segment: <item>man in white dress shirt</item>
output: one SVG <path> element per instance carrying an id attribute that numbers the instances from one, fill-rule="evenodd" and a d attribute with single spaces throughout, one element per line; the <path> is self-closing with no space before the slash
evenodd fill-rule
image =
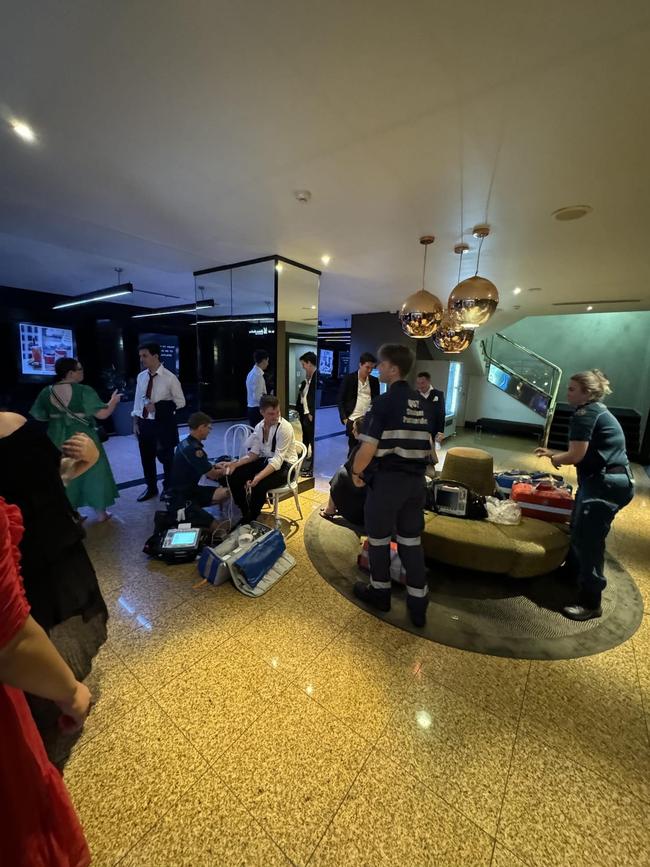
<path id="1" fill-rule="evenodd" d="M 266 382 L 264 376 L 264 371 L 269 367 L 269 353 L 264 350 L 256 350 L 254 353 L 254 365 L 246 379 L 248 423 L 254 428 L 261 421 L 262 417 L 259 410 L 261 397 L 266 394 Z"/>
<path id="2" fill-rule="evenodd" d="M 140 361 L 144 369 L 138 374 L 133 413 L 133 428 L 138 441 L 146 489 L 137 499 L 141 502 L 156 496 L 158 492 L 157 482 L 156 457 L 162 465 L 164 474 L 163 495 L 170 487 L 174 450 L 179 441 L 175 412 L 185 406 L 186 401 L 178 378 L 163 366 L 160 360 L 160 345 L 149 342 L 139 347 Z"/>

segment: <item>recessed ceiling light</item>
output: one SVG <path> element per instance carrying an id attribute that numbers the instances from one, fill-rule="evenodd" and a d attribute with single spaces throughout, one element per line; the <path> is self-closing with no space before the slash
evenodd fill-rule
<path id="1" fill-rule="evenodd" d="M 26 142 L 31 143 L 35 142 L 36 136 L 31 127 L 22 121 L 14 120 L 10 122 L 15 133 Z"/>
<path id="2" fill-rule="evenodd" d="M 591 311 L 593 310 L 593 306 L 591 305 L 590 305 L 586 307 L 587 311 Z"/>
<path id="3" fill-rule="evenodd" d="M 582 218 L 588 214 L 593 210 L 591 206 L 585 205 L 579 205 L 575 206 L 570 206 L 561 208 L 553 212 L 552 216 L 559 221 L 572 221 Z"/>
<path id="4" fill-rule="evenodd" d="M 278 273 L 282 273 L 283 269 L 283 265 L 281 263 L 277 263 L 275 267 L 275 268 Z"/>
<path id="5" fill-rule="evenodd" d="M 331 260 L 331 256 L 327 254 L 326 254 L 321 257 L 321 261 L 325 266 L 329 265 L 329 264 Z"/>
<path id="6" fill-rule="evenodd" d="M 521 293 L 522 291 L 523 290 L 519 287 L 515 287 L 513 290 L 513 294 L 517 295 Z"/>

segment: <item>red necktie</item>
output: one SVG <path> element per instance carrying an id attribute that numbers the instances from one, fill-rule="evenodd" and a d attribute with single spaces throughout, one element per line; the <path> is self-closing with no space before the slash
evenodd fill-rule
<path id="1" fill-rule="evenodd" d="M 153 386 L 153 381 L 157 373 L 149 373 L 149 380 L 146 392 L 145 398 L 145 402 L 149 402 L 152 396 Z M 143 409 L 143 418 L 146 420 L 149 414 L 148 410 L 145 405 Z"/>

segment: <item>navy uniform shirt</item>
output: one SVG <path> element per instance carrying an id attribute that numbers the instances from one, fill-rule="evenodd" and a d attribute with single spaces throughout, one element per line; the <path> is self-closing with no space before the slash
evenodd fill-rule
<path id="1" fill-rule="evenodd" d="M 190 435 L 177 446 L 174 456 L 171 477 L 171 487 L 174 498 L 183 500 L 191 498 L 191 493 L 196 487 L 202 476 L 212 469 L 212 464 L 208 459 L 202 442 Z"/>
<path id="2" fill-rule="evenodd" d="M 569 440 L 589 443 L 584 459 L 577 464 L 578 479 L 601 473 L 609 466 L 628 466 L 628 460 L 624 433 L 620 424 L 613 414 L 601 402 L 590 402 L 576 409 L 571 419 L 569 429 Z"/>
<path id="3" fill-rule="evenodd" d="M 424 475 L 427 466 L 431 461 L 431 433 L 433 422 L 433 403 L 425 400 L 402 379 L 392 384 L 386 393 L 375 398 L 364 422 L 364 429 L 359 440 L 378 445 L 375 456 L 364 476 L 377 471 L 395 471 Z"/>

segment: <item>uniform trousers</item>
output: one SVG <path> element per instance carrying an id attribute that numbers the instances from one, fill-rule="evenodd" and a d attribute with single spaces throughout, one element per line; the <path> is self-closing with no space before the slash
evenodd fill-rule
<path id="1" fill-rule="evenodd" d="M 248 424 L 253 428 L 262 420 L 262 416 L 260 412 L 259 407 L 252 407 L 248 406 L 247 409 Z"/>
<path id="2" fill-rule="evenodd" d="M 579 603 L 595 609 L 600 606 L 602 592 L 607 583 L 604 573 L 605 542 L 615 515 L 631 501 L 634 495 L 634 486 L 629 474 L 601 474 L 587 477 L 581 480 L 577 493 L 571 524 L 571 545 L 568 566 L 579 584 Z"/>
<path id="3" fill-rule="evenodd" d="M 421 544 L 421 534 L 424 528 L 425 487 L 423 475 L 396 471 L 378 471 L 369 481 L 364 511 L 365 527 L 368 536 L 371 577 L 370 584 L 375 590 L 391 592 L 390 567 L 390 542 L 395 532 L 399 555 L 406 573 L 407 591 L 410 596 L 421 598 L 427 597 L 426 571 L 423 550 Z"/>
<path id="4" fill-rule="evenodd" d="M 242 513 L 242 520 L 244 524 L 257 519 L 265 502 L 267 490 L 283 486 L 286 483 L 289 465 L 285 462 L 280 469 L 275 471 L 265 478 L 248 492 L 246 488 L 246 482 L 253 479 L 255 475 L 265 468 L 267 462 L 265 458 L 259 458 L 236 468 L 228 478 L 228 482 L 232 497 Z"/>

